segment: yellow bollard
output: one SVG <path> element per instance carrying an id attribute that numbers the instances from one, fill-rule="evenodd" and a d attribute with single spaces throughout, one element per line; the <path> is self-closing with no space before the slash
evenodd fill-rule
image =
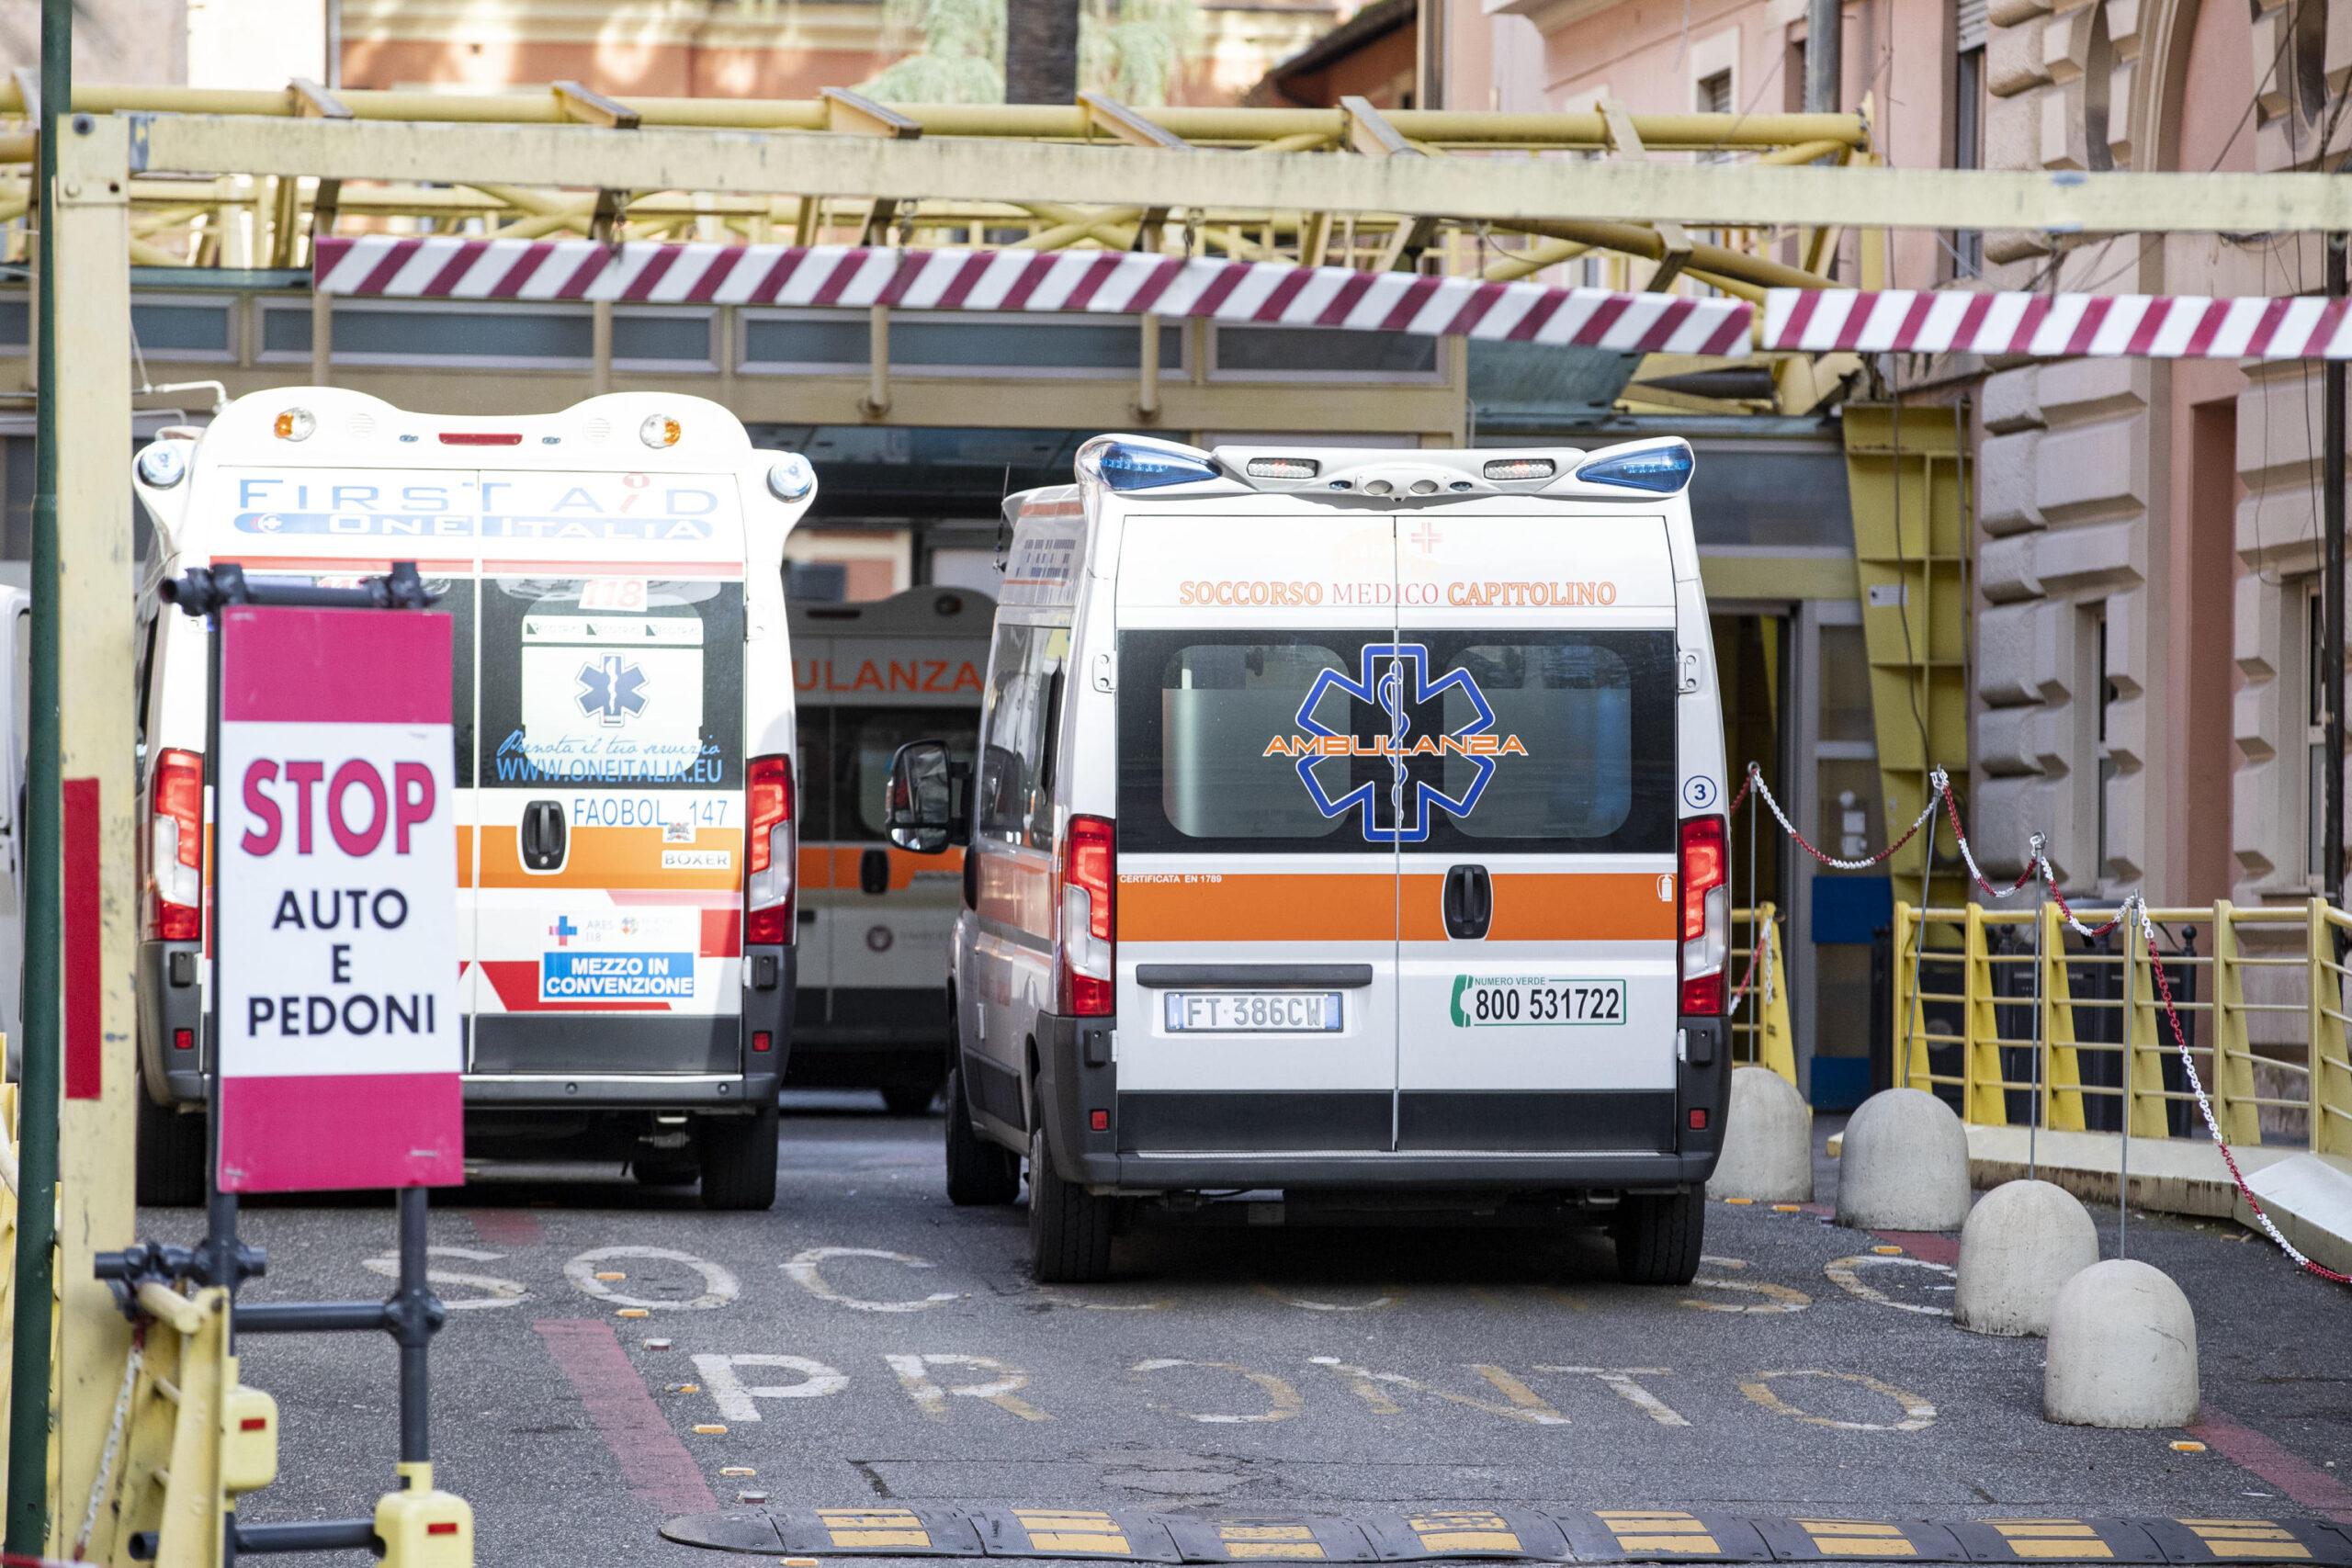
<path id="1" fill-rule="evenodd" d="M 473 1520 L 470 1506 L 459 1496 L 433 1489 L 430 1463 L 404 1463 L 395 1467 L 406 1483 L 405 1488 L 380 1498 L 374 1516 L 376 1531 L 383 1545 L 382 1562 L 389 1568 L 473 1568 Z"/>

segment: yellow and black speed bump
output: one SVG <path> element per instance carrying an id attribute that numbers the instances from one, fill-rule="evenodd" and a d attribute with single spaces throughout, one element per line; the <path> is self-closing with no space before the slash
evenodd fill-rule
<path id="1" fill-rule="evenodd" d="M 1283 1562 L 1375 1563 L 1463 1558 L 1571 1562 L 1999 1563 L 2159 1565 L 2279 1564 L 2352 1568 L 2352 1529 L 2312 1519 L 2025 1517 L 1969 1520 L 1870 1519 L 1815 1515 L 1757 1517 L 1679 1509 L 1368 1508 L 1347 1512 L 1287 1509 L 1199 1518 L 1123 1509 L 1036 1506 L 966 1509 L 879 1502 L 853 1507 L 741 1508 L 673 1518 L 661 1532 L 673 1541 L 730 1552 L 802 1556 L 968 1557 L 1120 1560 L 1159 1564 Z"/>
<path id="2" fill-rule="evenodd" d="M 1919 1520 L 1870 1520 L 1822 1516 L 1793 1517 L 1754 1520 L 1778 1560 L 1789 1562 L 1966 1562 L 1968 1556 L 1951 1532 L 1939 1525 Z"/>
<path id="3" fill-rule="evenodd" d="M 2342 1565 L 2352 1562 L 2352 1534 L 2321 1521 L 2184 1517 L 2165 1519 L 2140 1518 L 2132 1521 L 2147 1531 L 2170 1562 L 2180 1563 L 2307 1563 Z"/>
<path id="4" fill-rule="evenodd" d="M 1534 1510 L 1469 1508 L 1368 1513 L 1358 1519 L 1378 1557 L 1386 1561 L 1469 1557 L 1503 1559 L 1522 1558 L 1558 1562 L 1570 1556 L 1564 1533 L 1555 1522 Z"/>
<path id="5" fill-rule="evenodd" d="M 1215 1518 L 1165 1517 L 1164 1522 L 1186 1562 L 1226 1562 L 1278 1561 L 1360 1562 L 1376 1560 L 1366 1532 L 1350 1518 L 1335 1515 L 1287 1511 L 1262 1515 L 1236 1515 Z"/>
<path id="6" fill-rule="evenodd" d="M 2035 1562 L 2151 1564 L 2169 1562 L 2151 1536 L 2136 1523 L 2120 1519 L 2052 1517 L 1943 1522 L 1973 1562 L 1989 1563 Z"/>
<path id="7" fill-rule="evenodd" d="M 660 1531 L 664 1538 L 681 1544 L 732 1552 L 775 1554 L 784 1549 L 772 1515 L 764 1508 L 740 1508 L 728 1511 L 675 1517 L 665 1521 Z"/>
<path id="8" fill-rule="evenodd" d="M 771 1509 L 784 1554 L 794 1555 L 978 1556 L 984 1549 L 970 1515 L 959 1509 L 919 1507 L 879 1503 L 869 1506 L 843 1507 L 790 1507 Z"/>
<path id="9" fill-rule="evenodd" d="M 1565 1532 L 1574 1560 L 1611 1562 L 1770 1562 L 1772 1553 L 1752 1520 L 1725 1515 L 1669 1509 L 1604 1509 L 1589 1512 L 1546 1511 Z"/>
<path id="10" fill-rule="evenodd" d="M 1181 1562 L 1181 1556 L 1164 1521 L 1152 1515 L 1135 1511 L 1045 1507 L 985 1508 L 969 1516 L 987 1554 L 994 1557 L 1096 1558 L 1159 1562 Z"/>

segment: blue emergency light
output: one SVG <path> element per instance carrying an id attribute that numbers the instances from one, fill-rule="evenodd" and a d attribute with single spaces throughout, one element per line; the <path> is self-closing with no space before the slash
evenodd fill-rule
<path id="1" fill-rule="evenodd" d="M 1687 486 L 1694 465 L 1692 451 L 1685 442 L 1675 440 L 1652 447 L 1600 456 L 1577 468 L 1573 477 L 1578 480 L 1639 490 L 1658 494 L 1674 494 Z"/>
<path id="2" fill-rule="evenodd" d="M 1206 455 L 1182 449 L 1112 440 L 1090 445 L 1080 456 L 1083 462 L 1091 462 L 1094 472 L 1114 491 L 1135 491 L 1216 479 L 1223 477 Z"/>

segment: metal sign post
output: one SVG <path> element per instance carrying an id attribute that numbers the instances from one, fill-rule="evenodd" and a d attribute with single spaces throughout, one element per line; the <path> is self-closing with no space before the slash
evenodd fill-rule
<path id="1" fill-rule="evenodd" d="M 134 1305 L 139 1283 L 185 1279 L 229 1291 L 232 1333 L 382 1330 L 400 1345 L 400 1484 L 369 1518 L 240 1526 L 224 1507 L 221 1562 L 243 1553 L 368 1549 L 397 1563 L 471 1563 L 472 1522 L 465 1503 L 432 1486 L 426 1351 L 447 1312 L 427 1283 L 427 1187 L 462 1181 L 450 697 L 451 621 L 420 615 L 429 600 L 412 563 L 359 589 L 325 589 L 302 581 L 250 581 L 232 564 L 193 572 L 164 588 L 166 599 L 212 625 L 208 761 L 217 828 L 210 1010 L 214 1017 L 207 1236 L 195 1249 L 142 1244 L 100 1258 L 99 1270 Z M 386 1301 L 233 1304 L 239 1284 L 266 1271 L 266 1258 L 237 1236 L 240 1192 L 398 1188 L 399 1287 Z"/>

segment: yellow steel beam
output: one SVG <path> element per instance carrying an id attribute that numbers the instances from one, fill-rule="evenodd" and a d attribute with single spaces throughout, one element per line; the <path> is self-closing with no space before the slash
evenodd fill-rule
<path id="1" fill-rule="evenodd" d="M 124 185 L 129 128 L 122 121 L 97 117 L 60 137 L 55 261 L 60 278 L 72 278 L 72 307 L 59 311 L 59 385 L 40 389 L 59 400 L 59 488 L 62 602 L 54 607 L 73 632 L 72 653 L 61 666 L 62 776 L 67 795 L 65 885 L 70 898 L 79 878 L 96 892 L 103 919 L 86 937 L 100 989 L 96 1038 L 66 1045 L 96 1054 L 96 1094 L 64 1098 L 60 1108 L 58 1423 L 60 1495 L 71 1502 L 52 1517 L 51 1555 L 64 1557 L 104 1463 L 130 1332 L 93 1268 L 95 1252 L 126 1247 L 133 1237 L 134 1001 L 133 739 L 130 702 L 135 641 L 132 600 L 122 591 L 134 573 L 127 454 L 130 450 L 128 227 Z M 77 813 L 90 838 L 77 851 Z"/>
<path id="2" fill-rule="evenodd" d="M 146 126 L 146 167 L 180 172 L 515 183 L 641 190 L 706 188 L 861 199 L 989 197 L 1105 206 L 1133 203 L 1142 192 L 1153 204 L 1448 215 L 1463 220 L 1524 221 L 1571 213 L 1638 220 L 1666 219 L 1765 226 L 1790 223 L 1896 229 L 2022 229 L 2072 231 L 2298 231 L 2352 229 L 2352 182 L 2326 175 L 2102 174 L 1567 162 L 1539 159 L 1336 158 L 1294 153 L 1230 160 L 1175 150 L 941 139 L 759 137 L 671 130 L 624 132 L 576 127 L 514 125 L 491 137 L 464 125 L 277 120 L 201 115 L 157 117 Z"/>
<path id="3" fill-rule="evenodd" d="M 1456 147 L 1607 147 L 1611 140 L 1600 114 L 1390 109 L 1384 115 L 1400 134 L 1417 141 Z M 1775 146 L 1827 138 L 1857 149 L 1870 144 L 1867 119 L 1856 114 L 1690 114 L 1634 116 L 1644 141 L 1656 150 Z M 578 118 L 579 101 L 548 89 L 482 95 L 340 89 L 332 97 L 360 120 L 559 125 Z M 831 96 L 815 99 L 633 98 L 625 107 L 645 127 L 814 131 L 840 128 Z M 1169 107 L 1153 110 L 1150 122 L 1187 142 L 1249 143 L 1307 133 L 1327 141 L 1346 134 L 1348 116 L 1340 109 Z M 929 136 L 1087 140 L 1094 118 L 1083 102 L 1068 106 L 893 105 L 890 110 L 918 123 Z M 137 112 L 288 118 L 305 112 L 290 95 L 272 91 L 78 84 L 72 107 L 86 112 Z M 0 115 L 23 115 L 28 99 L 28 83 L 0 82 Z"/>
<path id="4" fill-rule="evenodd" d="M 848 89 L 830 86 L 821 91 L 828 113 L 827 127 L 833 131 L 911 140 L 922 135 L 922 122 L 897 109 L 876 102 Z"/>

